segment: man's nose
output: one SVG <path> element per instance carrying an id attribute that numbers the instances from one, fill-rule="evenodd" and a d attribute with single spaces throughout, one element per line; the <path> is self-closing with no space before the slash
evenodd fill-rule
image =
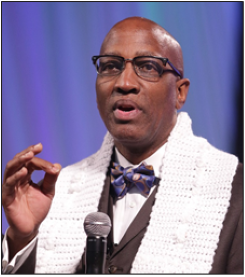
<path id="1" fill-rule="evenodd" d="M 124 69 L 117 77 L 114 87 L 115 91 L 122 93 L 138 93 L 140 89 L 140 88 L 138 80 L 139 78 L 134 70 L 133 65 L 131 62 L 126 62 L 125 68 Z"/>

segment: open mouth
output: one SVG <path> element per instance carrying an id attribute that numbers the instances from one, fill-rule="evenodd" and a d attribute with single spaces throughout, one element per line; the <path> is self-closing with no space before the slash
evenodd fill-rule
<path id="1" fill-rule="evenodd" d="M 119 110 L 123 112 L 129 112 L 135 110 L 135 107 L 128 105 L 120 105 L 116 108 Z"/>
<path id="2" fill-rule="evenodd" d="M 121 99 L 121 100 L 116 101 L 114 105 L 113 106 L 113 110 L 115 111 L 117 109 L 124 112 L 128 112 L 132 111 L 136 109 L 138 109 L 136 103 L 130 100 L 125 100 Z"/>
<path id="3" fill-rule="evenodd" d="M 129 100 L 119 100 L 114 104 L 113 108 L 113 112 L 115 116 L 116 119 L 124 121 L 126 120 L 127 121 L 132 119 L 136 117 L 140 112 L 140 110 L 137 105 L 133 101 Z"/>

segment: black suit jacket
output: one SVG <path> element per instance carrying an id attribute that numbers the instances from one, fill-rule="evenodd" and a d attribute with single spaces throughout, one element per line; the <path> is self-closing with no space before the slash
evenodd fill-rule
<path id="1" fill-rule="evenodd" d="M 232 185 L 232 195 L 229 208 L 225 218 L 220 236 L 220 238 L 210 273 L 217 273 L 221 274 L 228 273 L 243 273 L 243 166 L 239 163 Z M 156 187 L 130 226 L 118 246 L 113 244 L 113 228 L 108 237 L 108 251 L 107 255 L 105 273 L 129 273 L 134 259 L 146 230 L 148 224 L 151 211 L 154 204 L 157 187 Z M 104 187 L 98 207 L 98 211 L 107 213 L 110 217 L 113 225 L 113 200 L 110 194 L 110 177 L 108 172 Z M 36 249 L 34 249 L 24 264 L 19 269 L 16 273 L 34 273 L 35 263 L 35 257 Z M 77 273 L 85 273 L 84 254 L 77 268 Z"/>

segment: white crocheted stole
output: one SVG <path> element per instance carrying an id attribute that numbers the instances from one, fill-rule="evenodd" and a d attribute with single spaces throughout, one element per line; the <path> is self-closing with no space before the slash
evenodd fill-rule
<path id="1" fill-rule="evenodd" d="M 178 115 L 177 123 L 170 135 L 162 162 L 162 176 L 148 227 L 132 266 L 131 273 L 208 273 L 211 269 L 214 255 L 216 250 L 223 221 L 228 208 L 231 194 L 231 185 L 238 162 L 237 158 L 214 148 L 204 139 L 196 137 L 192 133 L 190 117 L 183 112 Z M 96 211 L 102 191 L 113 148 L 113 139 L 108 132 L 104 139 L 101 149 L 94 155 L 76 164 L 63 169 L 56 185 L 56 194 L 50 212 L 40 228 L 37 255 L 36 273 L 65 273 L 74 272 L 84 250 L 86 238 L 83 228 L 84 219 L 88 213 Z"/>
<path id="2" fill-rule="evenodd" d="M 238 162 L 237 158 L 233 156 L 220 151 L 211 146 L 205 139 L 194 136 L 191 129 L 191 121 L 189 117 L 186 113 L 180 113 L 175 127 L 169 137 L 163 162 L 161 181 L 151 215 L 150 223 L 135 259 L 131 272 L 135 273 L 139 272 L 144 273 L 208 273 L 211 269 L 215 252 L 218 243 L 223 221 L 228 208 L 231 195 L 231 185 L 236 169 Z"/>

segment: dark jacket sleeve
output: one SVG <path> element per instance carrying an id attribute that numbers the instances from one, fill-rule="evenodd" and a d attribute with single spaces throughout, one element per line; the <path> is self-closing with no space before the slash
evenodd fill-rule
<path id="1" fill-rule="evenodd" d="M 37 244 L 36 242 L 35 246 L 25 261 L 15 273 L 16 274 L 34 274 L 35 270 L 36 258 L 36 250 Z M 4 236 L 2 233 L 2 242 L 4 237 Z M 2 251 L 2 259 L 3 257 L 3 249 Z M 3 272 L 2 274 L 4 274 Z"/>
<path id="2" fill-rule="evenodd" d="M 221 231 L 218 245 L 210 273 L 227 274 L 234 274 L 238 273 L 243 274 L 244 270 L 243 259 L 243 233 L 244 229 L 243 224 L 243 165 L 239 164 L 235 175 L 233 180 L 232 187 L 232 194 L 229 208 L 223 223 L 223 227 Z"/>
<path id="3" fill-rule="evenodd" d="M 36 254 L 37 242 L 34 248 L 29 255 L 25 261 L 18 270 L 17 270 L 15 274 L 34 274 L 35 270 L 36 258 Z"/>
<path id="4" fill-rule="evenodd" d="M 243 241 L 243 213 L 241 213 L 240 218 L 237 225 L 236 232 L 234 237 L 229 255 L 229 257 L 227 267 L 227 273 L 232 274 L 239 274 L 237 273 L 243 274 L 244 272 L 244 264 L 243 266 L 244 261 L 243 252 L 244 252 Z"/>

